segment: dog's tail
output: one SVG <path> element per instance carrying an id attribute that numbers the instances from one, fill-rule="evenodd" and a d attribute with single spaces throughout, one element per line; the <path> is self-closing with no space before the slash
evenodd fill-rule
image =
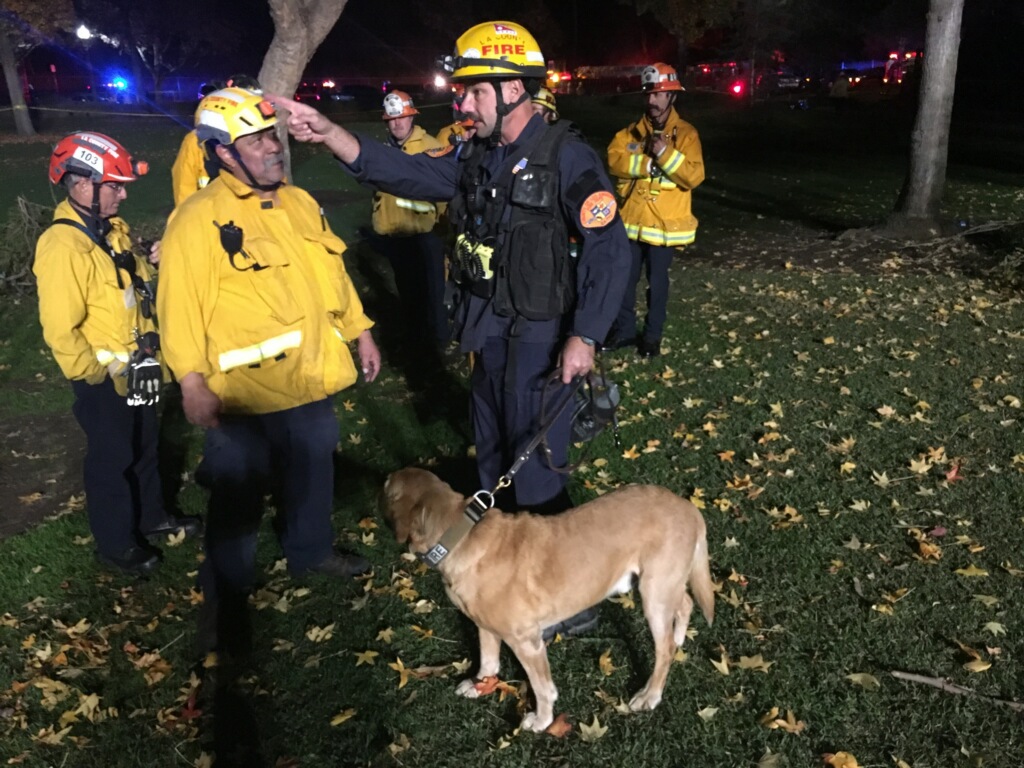
<path id="1" fill-rule="evenodd" d="M 710 570 L 709 555 L 705 531 L 701 525 L 701 531 L 695 546 L 689 580 L 689 586 L 697 603 L 700 607 L 709 626 L 713 623 L 714 616 L 715 600 L 714 589 Z"/>

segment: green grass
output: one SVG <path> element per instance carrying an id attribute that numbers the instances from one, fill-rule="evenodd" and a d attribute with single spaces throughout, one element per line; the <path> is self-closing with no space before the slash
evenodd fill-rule
<path id="1" fill-rule="evenodd" d="M 217 764 L 331 766 L 754 766 L 770 750 L 787 767 L 819 766 L 825 753 L 847 750 L 864 766 L 1020 766 L 1024 743 L 1020 714 L 981 698 L 957 696 L 898 681 L 887 673 L 898 669 L 946 679 L 999 699 L 1020 695 L 1024 510 L 1020 359 L 1024 307 L 1017 292 L 990 280 L 951 275 L 838 275 L 820 271 L 717 268 L 711 259 L 676 264 L 664 357 L 644 364 L 621 352 L 608 361 L 624 391 L 620 449 L 604 434 L 571 485 L 578 503 L 626 482 L 660 483 L 704 505 L 715 578 L 722 584 L 714 627 L 695 617 L 686 660 L 673 668 L 661 707 L 648 715 L 621 715 L 594 693 L 628 700 L 651 670 L 652 646 L 640 611 L 606 601 L 597 633 L 549 648 L 560 711 L 578 725 L 597 719 L 609 730 L 596 742 L 519 733 L 516 699 L 468 701 L 453 696 L 458 673 L 400 683 L 389 662 L 417 668 L 476 658 L 473 627 L 448 603 L 439 576 L 403 561 L 386 528 L 359 527 L 360 519 L 376 520 L 376 496 L 387 472 L 412 463 L 428 464 L 466 493 L 475 490 L 467 450 L 464 372 L 453 372 L 440 398 L 419 397 L 391 356 L 381 381 L 338 396 L 340 454 L 335 521 L 341 543 L 368 555 L 375 567 L 372 583 L 293 582 L 272 569 L 279 553 L 268 523 L 260 540 L 261 591 L 252 612 L 256 641 L 251 665 L 207 673 L 196 720 L 174 722 L 187 699 L 196 608 L 189 598 L 200 549 L 192 543 L 165 549 L 166 563 L 154 579 L 140 584 L 102 575 L 93 565 L 84 514 L 76 512 L 0 543 L 0 715 L 0 754 L 34 766 L 191 765 L 223 741 L 250 746 L 233 761 L 222 747 Z M 871 136 L 873 113 L 841 126 L 830 113 L 778 111 L 753 115 L 697 102 L 692 119 L 702 131 L 712 183 L 696 196 L 703 250 L 743 245 L 759 256 L 758 238 L 802 228 L 843 229 L 884 216 L 901 178 L 898 150 L 834 152 L 834 140 Z M 31 298 L 3 305 L 0 381 L 6 395 L 0 416 L 66 410 L 66 386 L 44 356 Z M 351 244 L 350 266 L 385 334 L 390 326 L 386 269 L 357 239 L 368 218 L 368 198 L 324 158 L 300 147 L 294 155 L 299 183 L 329 193 L 331 222 Z M 972 142 L 965 138 L 951 172 L 948 206 L 971 206 L 971 217 L 1011 218 L 1019 208 L 1019 182 L 972 161 Z M 618 105 L 580 103 L 580 119 L 600 147 L 636 108 L 623 99 Z M 32 741 L 91 693 L 106 716 L 94 724 L 81 715 L 56 746 Z M 124 214 L 151 222 L 164 204 L 140 183 Z M 767 728 L 758 721 L 775 706 L 806 724 L 798 734 Z M 170 667 L 150 685 L 132 662 L 157 649 Z M 180 493 L 185 511 L 202 512 L 204 494 L 189 480 Z M 49 678 L 68 685 L 66 697 L 50 706 L 37 684 Z M 914 530 L 942 549 L 942 559 L 919 559 Z M 740 657 L 758 655 L 771 664 L 766 673 L 738 667 Z M 845 677 L 859 672 L 878 678 L 878 690 L 862 690 Z M 972 658 L 960 643 L 993 665 L 977 675 L 962 666 Z M 84 617 L 91 627 L 75 641 L 54 620 L 73 626 Z M 503 678 L 519 681 L 523 672 L 506 651 Z M 333 636 L 317 644 L 305 633 L 334 623 Z M 143 131 L 136 142 L 160 154 L 161 140 Z M 617 671 L 603 676 L 597 660 L 608 650 Z M 376 664 L 356 666 L 357 652 L 377 650 Z M 783 248 L 760 259 L 779 266 L 791 256 Z M 199 433 L 186 430 L 193 460 L 199 449 Z M 355 716 L 335 727 L 330 719 L 351 707 Z M 731 661 L 728 676 L 713 667 L 726 653 Z M 432 612 L 414 613 L 418 600 L 430 600 Z M 397 594 L 404 576 L 417 594 Z M 987 576 L 960 575 L 973 565 Z M 717 707 L 708 721 L 696 712 Z"/>

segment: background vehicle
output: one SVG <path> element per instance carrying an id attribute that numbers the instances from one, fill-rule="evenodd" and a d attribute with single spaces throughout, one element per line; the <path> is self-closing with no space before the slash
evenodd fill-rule
<path id="1" fill-rule="evenodd" d="M 296 91 L 294 97 L 296 101 L 305 102 L 317 102 L 321 100 L 321 84 L 311 81 L 302 81 Z"/>
<path id="2" fill-rule="evenodd" d="M 324 86 L 323 93 L 332 101 L 354 106 L 362 110 L 370 110 L 380 108 L 382 104 L 385 92 L 381 89 L 371 85 L 356 84 L 332 85 L 328 87 Z"/>

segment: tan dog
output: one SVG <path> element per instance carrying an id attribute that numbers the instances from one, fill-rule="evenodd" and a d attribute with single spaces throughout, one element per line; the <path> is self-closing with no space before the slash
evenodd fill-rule
<path id="1" fill-rule="evenodd" d="M 526 715 L 521 726 L 539 732 L 551 725 L 556 694 L 541 631 L 615 594 L 629 591 L 637 575 L 644 613 L 655 641 L 656 662 L 651 677 L 629 703 L 633 711 L 652 710 L 659 704 L 675 649 L 683 643 L 693 603 L 687 591 L 688 583 L 709 625 L 713 621 L 714 604 L 704 520 L 694 505 L 660 486 L 630 485 L 556 516 L 505 513 L 493 508 L 450 551 L 438 566 L 451 601 L 478 626 L 480 638 L 480 666 L 477 679 L 463 680 L 455 691 L 462 696 L 477 698 L 476 680 L 499 673 L 500 642 L 505 641 L 523 665 L 536 699 L 536 711 Z M 423 554 L 436 545 L 448 529 L 463 519 L 467 500 L 430 472 L 409 467 L 389 475 L 382 498 L 384 517 L 392 527 L 399 543 L 408 543 L 410 551 Z"/>

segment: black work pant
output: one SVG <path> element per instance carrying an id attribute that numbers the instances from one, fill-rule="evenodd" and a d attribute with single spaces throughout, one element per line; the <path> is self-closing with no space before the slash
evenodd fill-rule
<path id="1" fill-rule="evenodd" d="M 667 305 L 669 293 L 669 270 L 673 257 L 679 249 L 671 247 L 654 245 L 630 240 L 631 270 L 624 295 L 614 327 L 616 339 L 631 339 L 637 335 L 636 291 L 640 280 L 642 267 L 645 271 L 648 284 L 646 293 L 647 312 L 642 334 L 644 340 L 650 343 L 661 340 L 667 313 Z"/>
<path id="2" fill-rule="evenodd" d="M 117 393 L 109 376 L 101 384 L 91 385 L 83 381 L 71 381 L 75 399 L 72 412 L 86 435 L 87 447 L 84 463 L 84 482 L 89 524 L 99 552 L 104 555 L 117 557 L 139 542 L 139 530 L 151 530 L 163 522 L 165 515 L 158 466 L 158 421 L 156 408 L 151 406 L 128 406 L 126 397 Z"/>
<path id="3" fill-rule="evenodd" d="M 299 574 L 322 563 L 333 552 L 333 531 L 331 521 L 334 484 L 333 452 L 338 440 L 338 423 L 333 408 L 333 397 L 282 411 L 257 415 L 222 415 L 220 426 L 206 431 L 201 483 L 210 489 L 205 543 L 206 558 L 200 568 L 199 580 L 207 600 L 245 595 L 254 584 L 257 537 L 263 513 L 263 496 L 273 493 L 278 509 L 278 532 L 291 574 Z"/>
<path id="4" fill-rule="evenodd" d="M 477 466 L 482 489 L 491 490 L 541 428 L 543 416 L 550 418 L 567 395 L 567 387 L 558 381 L 545 389 L 548 378 L 555 366 L 564 341 L 530 342 L 490 337 L 476 356 L 471 379 L 471 412 L 475 438 Z M 567 461 L 573 408 L 569 405 L 546 434 L 551 453 L 550 463 L 538 448 L 512 479 L 517 508 L 538 507 L 558 498 L 564 491 L 568 475 L 553 470 L 550 466 L 563 467 Z"/>
<path id="5" fill-rule="evenodd" d="M 447 314 L 444 304 L 444 248 L 441 239 L 433 232 L 404 236 L 381 236 L 375 239 L 392 267 L 398 293 L 402 306 L 406 331 L 409 339 L 417 343 L 430 343 L 439 347 L 445 347 L 451 338 Z"/>

